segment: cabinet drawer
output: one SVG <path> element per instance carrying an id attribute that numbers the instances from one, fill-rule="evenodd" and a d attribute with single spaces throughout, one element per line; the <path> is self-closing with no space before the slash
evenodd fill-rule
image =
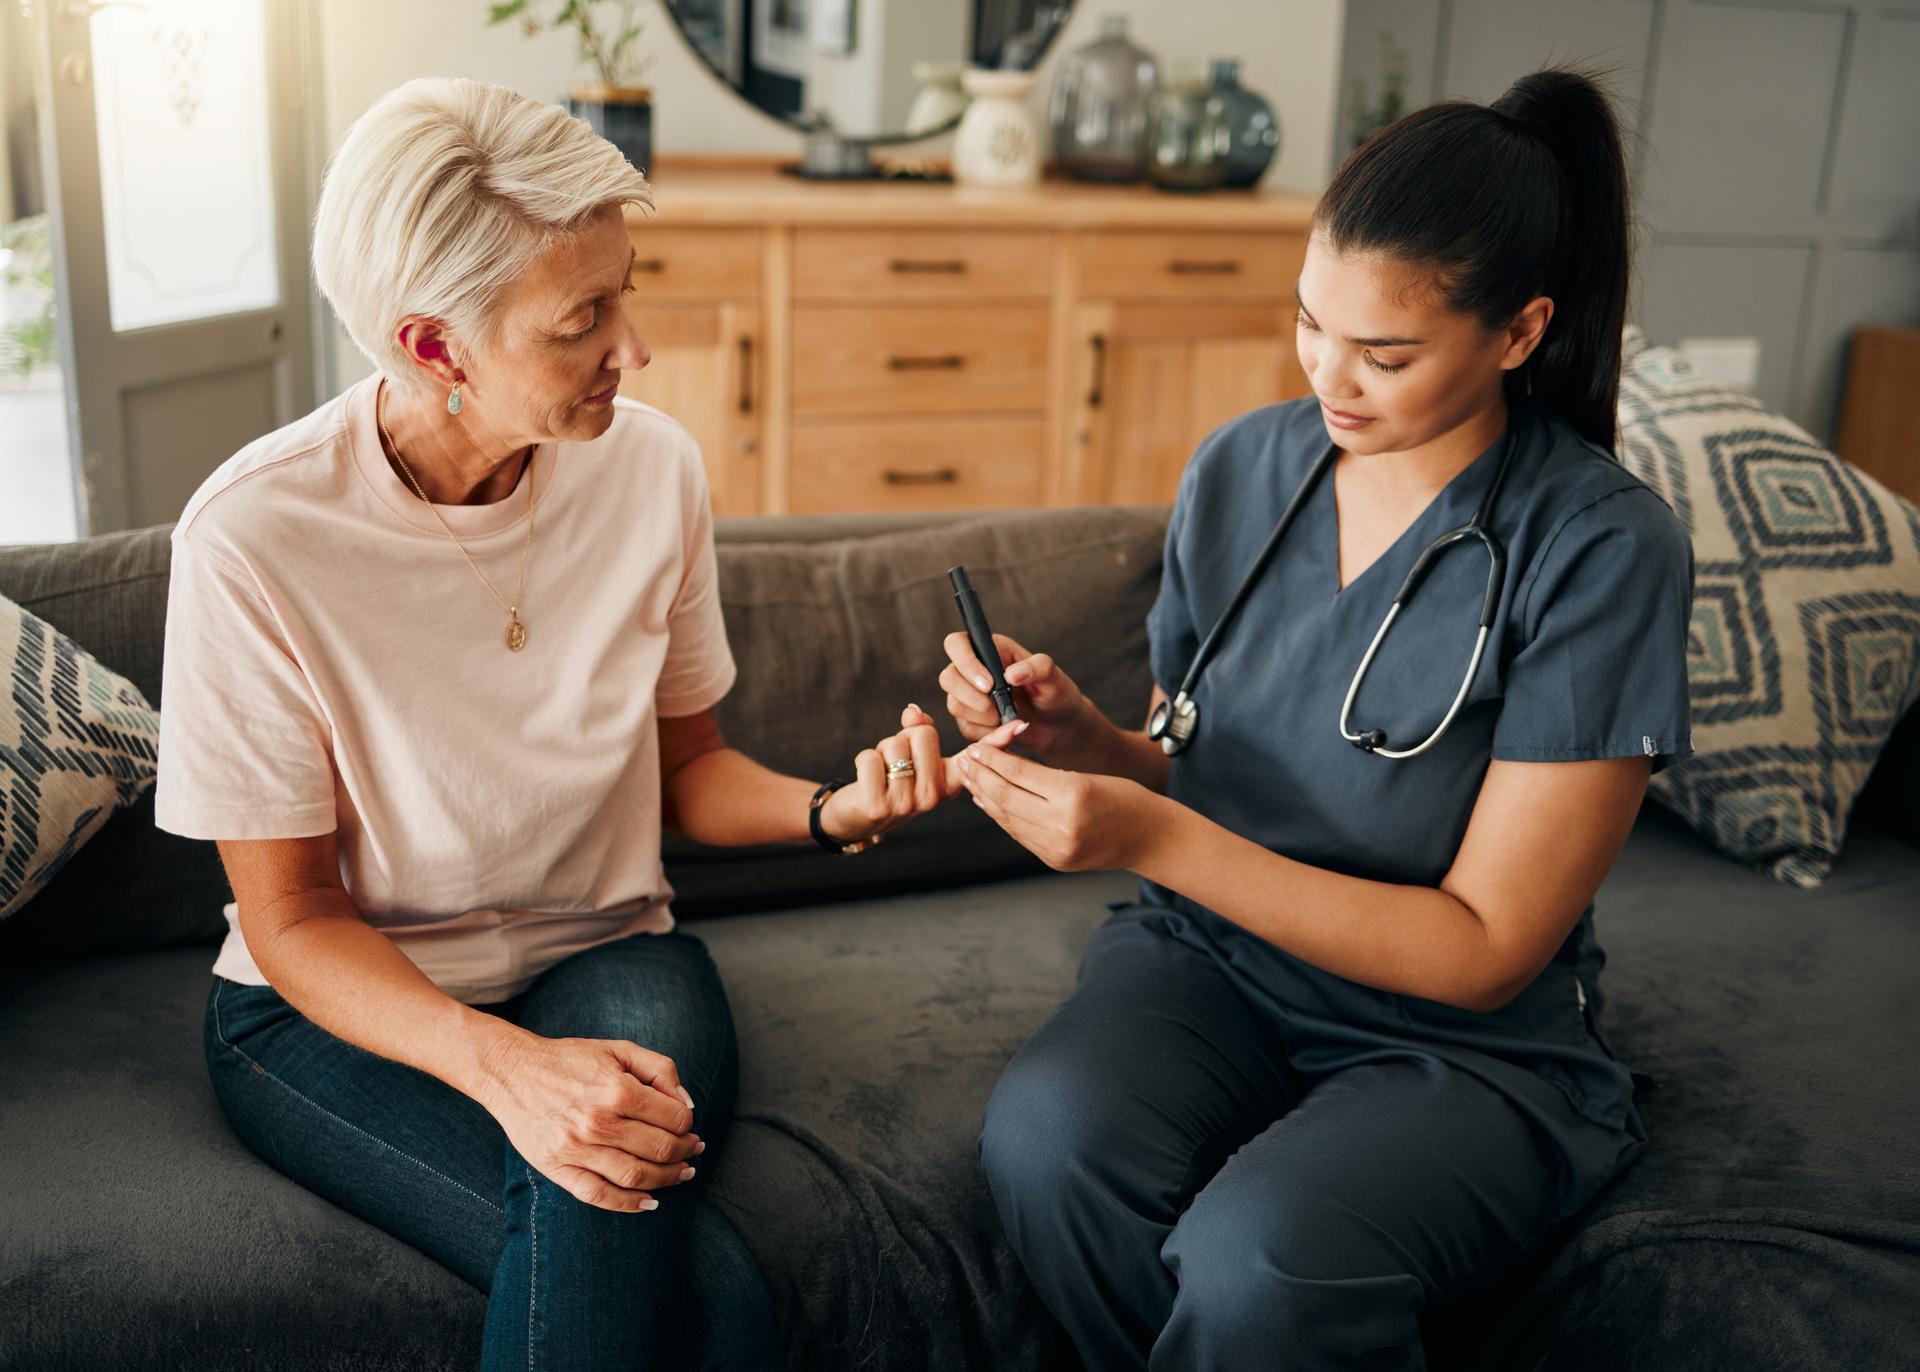
<path id="1" fill-rule="evenodd" d="M 760 230 L 748 228 L 660 229 L 637 223 L 628 228 L 636 256 L 631 279 L 639 294 L 633 298 L 638 305 L 649 299 L 713 300 L 758 299 L 761 290 L 762 242 Z"/>
<path id="2" fill-rule="evenodd" d="M 1121 299 L 1217 298 L 1235 300 L 1290 297 L 1304 260 L 1305 237 L 1295 233 L 1088 233 L 1081 242 L 1081 293 L 1088 298 Z"/>
<path id="3" fill-rule="evenodd" d="M 1037 418 L 1028 420 L 985 419 L 812 422 L 796 424 L 792 432 L 789 508 L 795 513 L 1010 507 L 1040 504 L 1045 445 L 1045 422 Z"/>
<path id="4" fill-rule="evenodd" d="M 797 415 L 861 415 L 1041 411 L 1046 409 L 1049 315 L 1044 307 L 943 306 L 938 308 L 890 305 L 858 307 L 804 306 L 794 311 L 793 411 Z"/>
<path id="5" fill-rule="evenodd" d="M 796 232 L 794 250 L 794 294 L 800 300 L 878 300 L 1016 298 L 1046 299 L 1050 295 L 1053 270 L 1053 237 L 1045 233 L 989 231 L 802 229 Z"/>

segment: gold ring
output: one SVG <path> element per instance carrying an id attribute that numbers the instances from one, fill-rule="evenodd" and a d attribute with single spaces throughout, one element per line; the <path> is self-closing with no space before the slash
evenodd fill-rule
<path id="1" fill-rule="evenodd" d="M 887 769 L 887 780 L 913 777 L 916 772 L 915 763 L 910 757 L 889 761 Z"/>

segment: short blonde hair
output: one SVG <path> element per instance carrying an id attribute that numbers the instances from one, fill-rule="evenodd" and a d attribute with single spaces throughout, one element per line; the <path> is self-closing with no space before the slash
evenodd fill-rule
<path id="1" fill-rule="evenodd" d="M 509 89 L 467 79 L 421 78 L 391 90 L 356 120 L 329 164 L 315 216 L 312 251 L 316 282 L 354 341 L 380 371 L 397 384 L 418 388 L 425 384 L 394 335 L 397 323 L 410 313 L 434 317 L 468 341 L 484 343 L 496 337 L 502 293 L 558 238 L 581 229 L 587 219 L 608 206 L 635 203 L 652 208 L 650 185 L 617 148 L 558 106 L 529 98 Z"/>

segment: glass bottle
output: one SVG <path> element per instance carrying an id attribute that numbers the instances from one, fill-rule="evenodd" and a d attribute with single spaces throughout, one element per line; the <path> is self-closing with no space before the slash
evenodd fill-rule
<path id="1" fill-rule="evenodd" d="M 1148 174 L 1155 187 L 1174 191 L 1206 191 L 1220 186 L 1224 179 L 1228 149 L 1223 113 L 1208 82 L 1194 72 L 1159 90 L 1153 99 L 1148 138 Z"/>
<path id="2" fill-rule="evenodd" d="M 1090 181 L 1129 182 L 1138 180 L 1144 171 L 1149 104 L 1160 82 L 1156 59 L 1130 41 L 1126 16 L 1104 16 L 1098 39 L 1061 59 L 1051 94 L 1049 112 L 1057 166 L 1067 175 Z"/>
<path id="3" fill-rule="evenodd" d="M 1250 188 L 1257 184 L 1278 152 L 1281 136 L 1278 120 L 1268 99 L 1240 84 L 1240 61 L 1233 59 L 1215 59 L 1210 66 L 1210 81 L 1227 145 L 1223 183 L 1228 188 Z"/>

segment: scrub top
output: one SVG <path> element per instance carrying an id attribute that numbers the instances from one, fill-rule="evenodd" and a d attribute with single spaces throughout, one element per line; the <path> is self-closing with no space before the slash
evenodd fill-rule
<path id="1" fill-rule="evenodd" d="M 1386 551 L 1343 590 L 1338 583 L 1338 521 L 1331 468 L 1323 474 L 1197 685 L 1199 732 L 1172 764 L 1168 795 L 1239 835 L 1309 865 L 1383 882 L 1437 886 L 1454 861 L 1490 758 L 1547 761 L 1650 755 L 1655 771 L 1692 752 L 1685 662 L 1694 573 L 1691 539 L 1661 497 L 1547 409 L 1521 400 L 1509 409 L 1515 451 L 1488 526 L 1505 545 L 1508 560 L 1494 624 L 1475 680 L 1446 734 L 1424 754 L 1395 761 L 1359 750 L 1340 736 L 1337 720 L 1354 671 L 1416 557 L 1433 539 L 1470 519 L 1500 463 L 1499 439 L 1456 476 Z M 1596 977 L 1603 962 L 1590 904 L 1548 968 L 1507 1007 L 1487 1015 L 1361 986 L 1315 968 L 1211 913 L 1237 967 L 1292 1017 L 1361 1030 L 1361 1042 L 1411 1040 L 1488 1078 L 1524 1071 L 1552 1082 L 1585 1118 L 1619 1129 L 1632 1111 L 1632 1080 L 1601 1037 Z M 1162 585 L 1148 622 L 1154 678 L 1170 695 L 1306 474 L 1330 442 L 1317 401 L 1312 397 L 1255 411 L 1223 426 L 1200 446 L 1183 477 L 1168 531 Z M 1395 749 L 1423 741 L 1447 711 L 1472 655 L 1489 562 L 1479 542 L 1465 540 L 1445 551 L 1391 628 L 1352 707 L 1353 730 L 1382 729 Z M 1142 900 L 1194 912 L 1203 908 L 1149 881 Z"/>

